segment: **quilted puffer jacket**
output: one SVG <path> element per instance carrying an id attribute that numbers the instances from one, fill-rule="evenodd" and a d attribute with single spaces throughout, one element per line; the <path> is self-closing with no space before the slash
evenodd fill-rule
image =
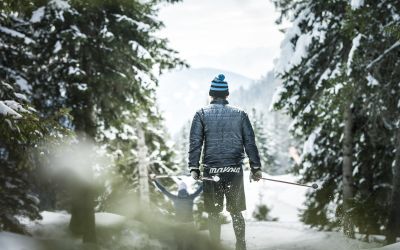
<path id="1" fill-rule="evenodd" d="M 237 108 L 230 106 L 225 99 L 214 99 L 209 105 L 197 111 L 193 119 L 190 132 L 189 167 L 191 170 L 199 168 L 201 151 L 204 143 L 203 156 L 203 163 L 205 167 L 222 167 L 226 166 L 241 165 L 245 156 L 244 149 L 249 158 L 251 168 L 256 169 L 261 167 L 260 159 L 255 140 L 254 132 L 247 114 L 243 111 Z"/>

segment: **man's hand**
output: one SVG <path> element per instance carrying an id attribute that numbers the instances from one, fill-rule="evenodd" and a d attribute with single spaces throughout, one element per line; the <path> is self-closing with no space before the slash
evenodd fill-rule
<path id="1" fill-rule="evenodd" d="M 259 169 L 252 169 L 250 175 L 250 180 L 253 180 L 258 182 L 262 177 L 262 171 Z"/>
<path id="2" fill-rule="evenodd" d="M 194 169 L 190 170 L 191 175 L 194 180 L 198 180 L 200 177 L 200 170 L 198 169 Z"/>
<path id="3" fill-rule="evenodd" d="M 152 180 L 150 181 L 154 181 L 156 178 L 156 174 L 153 174 L 153 173 L 149 175 L 149 178 Z"/>

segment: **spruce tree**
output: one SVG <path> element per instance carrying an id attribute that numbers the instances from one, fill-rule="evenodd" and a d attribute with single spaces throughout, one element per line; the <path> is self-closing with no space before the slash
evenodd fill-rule
<path id="1" fill-rule="evenodd" d="M 35 43 L 29 34 L 30 28 L 29 22 L 23 19 L 16 10 L 26 11 L 30 4 L 23 7 L 14 5 L 14 2 L 2 1 L 0 5 L 0 122 L 0 190 L 1 194 L 0 209 L 0 229 L 20 233 L 26 232 L 15 216 L 25 216 L 31 219 L 40 218 L 39 209 L 39 200 L 31 185 L 30 178 L 32 173 L 37 167 L 36 155 L 44 149 L 39 146 L 43 138 L 49 136 L 51 130 L 56 138 L 60 127 L 53 121 L 49 119 L 43 119 L 37 111 L 33 108 L 29 98 L 31 91 L 27 75 L 32 58 L 31 45 Z"/>
<path id="2" fill-rule="evenodd" d="M 167 40 L 154 37 L 154 32 L 163 26 L 156 17 L 160 1 L 72 1 L 28 1 L 24 7 L 14 1 L 2 1 L 1 23 L 18 28 L 18 30 L 2 27 L 0 31 L 6 34 L 5 39 L 11 39 L 2 44 L 1 56 L 2 64 L 0 71 L 4 79 L 10 80 L 8 84 L 12 87 L 19 85 L 26 93 L 27 98 L 42 117 L 49 118 L 63 110 L 69 110 L 71 116 L 65 116 L 62 125 L 75 131 L 80 135 L 80 139 L 106 143 L 104 133 L 114 128 L 118 134 L 124 134 L 127 123 L 133 123 L 132 129 L 146 127 L 146 140 L 150 146 L 161 154 L 148 156 L 154 160 L 152 166 L 158 171 L 164 168 L 172 168 L 171 161 L 172 155 L 165 143 L 161 129 L 161 119 L 155 108 L 155 96 L 156 78 L 153 72 L 172 68 L 178 65 L 184 65 L 167 46 Z M 94 242 L 96 238 L 94 230 L 94 194 L 90 188 L 82 187 L 77 198 L 72 203 L 72 214 L 70 226 L 74 233 L 83 234 L 84 242 Z M 125 148 L 127 157 L 132 156 L 132 149 Z M 129 167 L 134 171 L 134 164 Z M 50 131 L 55 130 L 49 126 Z"/>
<path id="3" fill-rule="evenodd" d="M 277 73 L 284 81 L 276 107 L 285 110 L 295 119 L 294 132 L 305 140 L 301 164 L 297 169 L 303 176 L 303 182 L 323 181 L 321 189 L 308 193 L 307 208 L 301 216 L 306 223 L 324 228 L 330 228 L 341 225 L 347 235 L 353 236 L 353 227 L 367 236 L 372 233 L 381 233 L 387 217 L 388 203 L 391 171 L 390 166 L 394 159 L 395 143 L 394 144 L 396 117 L 388 114 L 398 113 L 393 107 L 398 104 L 391 97 L 397 94 L 397 84 L 398 46 L 394 37 L 384 32 L 385 28 L 397 22 L 396 15 L 399 11 L 399 4 L 394 1 L 385 4 L 381 1 L 365 1 L 359 5 L 345 1 L 307 1 L 301 2 L 275 1 L 277 7 L 281 10 L 282 16 L 291 18 L 293 26 L 287 30 L 282 49 L 281 59 L 276 66 Z M 384 82 L 386 87 L 378 88 Z M 338 192 L 341 186 L 344 192 Z"/>
<path id="4" fill-rule="evenodd" d="M 252 112 L 250 117 L 254 132 L 257 146 L 259 150 L 260 158 L 262 165 L 264 171 L 270 174 L 274 174 L 273 171 L 279 168 L 279 164 L 276 160 L 273 154 L 274 152 L 270 145 L 270 138 L 268 138 L 265 129 L 264 120 L 264 116 L 262 112 L 258 114 L 256 110 L 252 108 Z"/>

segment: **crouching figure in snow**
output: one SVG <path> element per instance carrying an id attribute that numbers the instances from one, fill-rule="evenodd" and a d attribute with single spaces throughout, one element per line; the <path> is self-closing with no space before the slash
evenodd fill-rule
<path id="1" fill-rule="evenodd" d="M 244 148 L 249 158 L 251 170 L 251 178 L 257 182 L 262 176 L 260 159 L 257 147 L 255 141 L 255 136 L 247 114 L 243 111 L 229 105 L 226 99 L 229 94 L 228 84 L 225 80 L 225 76 L 221 74 L 214 79 L 211 83 L 209 94 L 212 100 L 210 104 L 196 112 L 192 122 L 190 133 L 189 164 L 189 168 L 193 179 L 199 179 L 201 174 L 199 169 L 201 152 L 204 143 L 202 162 L 204 168 L 203 177 L 211 177 L 217 175 L 221 178 L 218 182 L 206 180 L 203 181 L 204 189 L 204 206 L 209 215 L 209 228 L 210 238 L 216 242 L 220 242 L 220 234 L 221 228 L 219 216 L 223 209 L 223 201 L 225 196 L 227 202 L 226 207 L 232 218 L 234 231 L 236 238 L 236 249 L 241 250 L 246 249 L 245 234 L 245 222 L 241 212 L 246 210 L 246 206 L 243 179 L 243 170 L 242 166 L 244 157 Z"/>
<path id="2" fill-rule="evenodd" d="M 178 187 L 178 193 L 179 194 L 175 195 L 169 192 L 154 178 L 152 178 L 155 184 L 161 192 L 167 196 L 173 203 L 174 205 L 176 217 L 176 221 L 181 230 L 176 232 L 175 239 L 178 246 L 178 250 L 188 250 L 192 248 L 190 245 L 194 243 L 191 241 L 189 236 L 181 235 L 183 234 L 193 232 L 194 228 L 193 208 L 194 200 L 203 190 L 203 186 L 201 186 L 192 194 L 188 193 L 186 184 L 183 182 L 180 183 Z"/>

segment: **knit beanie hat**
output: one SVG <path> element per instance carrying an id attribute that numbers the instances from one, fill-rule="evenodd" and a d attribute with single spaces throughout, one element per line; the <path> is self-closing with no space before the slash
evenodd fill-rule
<path id="1" fill-rule="evenodd" d="M 182 182 L 181 182 L 178 187 L 178 191 L 182 190 L 186 190 L 187 188 L 187 187 L 186 183 Z"/>
<path id="2" fill-rule="evenodd" d="M 212 80 L 210 89 L 209 94 L 210 96 L 215 97 L 225 97 L 229 95 L 228 83 L 225 80 L 225 76 L 222 74 L 220 74 Z"/>

